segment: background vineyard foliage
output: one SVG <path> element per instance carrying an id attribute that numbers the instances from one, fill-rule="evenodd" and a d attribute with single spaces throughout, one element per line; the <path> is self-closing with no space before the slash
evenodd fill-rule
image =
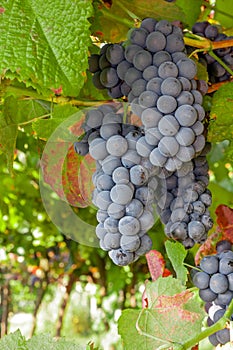
<path id="1" fill-rule="evenodd" d="M 211 2 L 198 0 L 167 2 L 163 0 L 141 1 L 128 1 L 122 0 L 109 2 L 78 0 L 72 3 L 66 0 L 60 1 L 11 1 L 2 1 L 0 9 L 0 72 L 1 76 L 0 131 L 0 253 L 1 265 L 0 288 L 10 294 L 5 308 L 1 297 L 1 336 L 7 333 L 8 316 L 22 311 L 34 314 L 34 323 L 30 334 L 36 332 L 36 320 L 40 306 L 49 298 L 53 299 L 58 286 L 62 286 L 69 297 L 78 284 L 84 289 L 88 284 L 96 285 L 97 308 L 103 311 L 98 328 L 91 331 L 93 320 L 87 322 L 87 329 L 74 328 L 74 335 L 98 339 L 112 327 L 116 313 L 104 307 L 106 301 L 114 297 L 113 309 L 123 309 L 127 307 L 141 307 L 141 287 L 150 276 L 145 257 L 129 267 L 121 268 L 113 266 L 105 252 L 97 248 L 87 247 L 67 238 L 51 221 L 44 208 L 40 194 L 39 177 L 40 160 L 47 141 L 56 129 L 61 126 L 63 140 L 67 140 L 67 126 L 71 117 L 78 112 L 72 138 L 68 135 L 69 143 L 79 135 L 79 127 L 83 109 L 95 105 L 100 101 L 108 101 L 109 97 L 105 91 L 98 91 L 92 86 L 91 75 L 87 71 L 89 54 L 97 52 L 102 42 L 118 42 L 126 39 L 127 32 L 131 27 L 138 26 L 139 21 L 150 16 L 158 19 L 181 20 L 188 31 L 197 20 L 205 20 L 211 17 Z M 217 92 L 205 97 L 205 107 L 209 113 L 208 139 L 213 145 L 212 150 L 208 157 L 210 169 L 210 189 L 213 195 L 211 214 L 216 223 L 215 209 L 221 204 L 233 206 L 233 163 L 232 130 L 233 106 L 233 82 L 225 83 Z M 74 212 L 90 224 L 96 225 L 94 207 L 85 208 L 86 202 L 81 202 L 79 197 L 75 194 L 79 189 L 75 181 L 70 184 L 71 174 L 80 168 L 85 193 L 89 196 L 89 177 L 86 173 L 90 163 L 80 164 L 80 160 L 71 150 L 63 167 L 63 186 L 56 182 L 57 172 L 56 164 L 61 160 L 57 143 L 55 145 L 56 156 L 53 164 L 48 164 L 46 170 L 48 174 L 47 181 L 50 187 L 55 191 L 54 198 L 58 201 L 61 187 L 72 205 Z M 212 22 L 222 26 L 222 30 L 230 36 L 233 32 L 233 19 L 231 15 L 231 0 L 216 0 L 214 8 L 216 12 Z M 165 238 L 161 224 L 158 220 L 150 232 L 153 239 L 153 247 L 166 256 L 166 267 L 173 271 L 171 264 L 166 255 L 164 244 Z M 51 331 L 53 335 L 65 335 L 62 330 L 66 306 L 69 299 L 63 298 L 59 306 L 60 319 L 57 312 L 56 325 Z M 186 262 L 193 264 L 197 246 L 186 256 Z M 199 64 L 198 77 L 207 79 L 206 69 Z M 177 286 L 177 293 L 182 291 Z M 133 321 L 136 316 L 131 315 Z"/>

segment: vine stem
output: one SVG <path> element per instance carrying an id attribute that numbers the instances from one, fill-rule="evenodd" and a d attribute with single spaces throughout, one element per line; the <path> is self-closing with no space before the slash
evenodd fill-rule
<path id="1" fill-rule="evenodd" d="M 77 100 L 73 98 L 69 97 L 57 96 L 43 96 L 36 92 L 37 91 L 32 91 L 18 87 L 17 87 L 11 85 L 7 86 L 6 91 L 21 97 L 21 99 L 28 99 L 28 98 L 46 101 L 51 102 L 58 104 L 70 104 L 75 106 L 79 106 L 90 107 L 99 105 L 110 101 L 105 100 L 101 101 L 95 101 Z"/>
<path id="2" fill-rule="evenodd" d="M 209 51 L 209 55 L 213 57 L 219 64 L 223 66 L 223 69 L 224 67 L 226 71 L 231 75 L 233 75 L 233 71 L 217 56 L 213 51 Z"/>
<path id="3" fill-rule="evenodd" d="M 184 40 L 185 44 L 186 45 L 194 47 L 208 51 L 223 48 L 227 48 L 233 46 L 233 39 L 225 40 L 216 42 L 197 36 L 196 35 L 196 39 L 194 35 L 192 37 L 186 36 L 184 36 Z"/>
<path id="4" fill-rule="evenodd" d="M 188 349 L 193 347 L 202 340 L 208 337 L 212 334 L 224 328 L 226 323 L 230 318 L 233 313 L 233 298 L 231 302 L 229 305 L 227 310 L 222 318 L 213 325 L 209 327 L 204 330 L 199 334 L 183 344 L 182 345 L 181 349 L 184 350 L 188 350 Z"/>

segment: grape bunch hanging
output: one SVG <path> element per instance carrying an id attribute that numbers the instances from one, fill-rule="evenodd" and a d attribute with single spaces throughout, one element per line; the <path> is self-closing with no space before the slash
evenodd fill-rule
<path id="1" fill-rule="evenodd" d="M 93 176 L 94 189 L 93 194 L 93 202 L 97 209 L 97 219 L 99 223 L 95 229 L 101 248 L 109 252 L 111 259 L 118 265 L 126 265 L 133 262 L 152 248 L 152 242 L 147 233 L 154 223 L 155 209 L 165 226 L 166 235 L 183 243 L 186 248 L 205 241 L 209 230 L 213 224 L 208 208 L 211 204 L 211 194 L 208 188 L 208 165 L 205 157 L 211 147 L 206 142 L 203 121 L 205 117 L 205 112 L 202 106 L 203 98 L 195 78 L 197 71 L 196 65 L 186 54 L 182 30 L 165 20 L 157 21 L 152 18 L 147 18 L 142 21 L 140 28 L 131 29 L 128 42 L 117 44 L 107 44 L 102 47 L 99 55 L 92 55 L 89 60 L 90 70 L 93 74 L 93 84 L 100 89 L 106 89 L 112 98 L 126 97 L 132 110 L 128 113 L 135 113 L 140 120 L 140 126 L 130 125 L 125 122 L 121 103 L 103 105 L 87 112 L 84 126 L 85 134 L 82 140 L 75 143 L 75 150 L 82 156 L 89 152 L 96 162 L 96 170 Z"/>
<path id="2" fill-rule="evenodd" d="M 216 245 L 217 253 L 218 254 L 206 256 L 200 262 L 199 270 L 193 270 L 193 282 L 196 287 L 199 288 L 199 293 L 200 297 L 205 303 L 205 309 L 208 314 L 207 324 L 210 326 L 217 322 L 225 313 L 229 305 L 233 298 L 233 254 L 231 242 L 223 240 Z M 220 344 L 223 345 L 230 341 L 230 330 L 227 324 L 224 329 L 218 331 L 210 336 L 209 339 L 212 345 L 216 346 Z"/>

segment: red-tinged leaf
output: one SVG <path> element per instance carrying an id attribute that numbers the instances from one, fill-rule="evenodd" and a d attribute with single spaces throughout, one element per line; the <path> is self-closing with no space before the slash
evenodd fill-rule
<path id="1" fill-rule="evenodd" d="M 49 142 L 46 146 L 41 161 L 41 165 L 43 180 L 46 183 L 53 189 L 62 200 L 66 200 L 66 196 L 63 189 L 62 180 L 62 172 L 64 160 L 66 156 L 69 145 L 65 142 Z"/>
<path id="2" fill-rule="evenodd" d="M 87 155 L 88 156 L 85 156 L 81 162 L 78 173 L 78 185 L 80 190 L 80 194 L 84 200 L 87 206 L 92 204 L 92 200 L 91 200 L 94 187 L 93 183 L 92 182 L 92 176 L 96 168 L 95 162 L 91 156 Z"/>
<path id="3" fill-rule="evenodd" d="M 148 280 L 146 280 L 145 283 L 145 290 L 143 291 L 142 298 L 142 308 L 148 308 L 149 304 L 149 303 L 146 292 L 146 285 L 148 282 Z"/>
<path id="4" fill-rule="evenodd" d="M 222 232 L 223 236 L 222 239 L 226 239 L 230 241 L 233 245 L 233 209 L 232 209 L 225 205 L 219 205 L 216 210 L 215 212 L 217 216 L 217 223 Z"/>
<path id="5" fill-rule="evenodd" d="M 169 277 L 164 278 L 160 277 L 154 282 L 147 282 L 146 289 L 149 307 L 142 310 L 124 310 L 118 322 L 118 330 L 124 342 L 124 348 L 129 350 L 134 349 L 156 349 L 160 348 L 169 349 L 173 349 L 174 343 L 183 344 L 197 335 L 200 334 L 204 315 L 204 310 L 201 308 L 196 295 L 185 289 L 179 280 Z M 128 327 L 129 323 L 135 327 Z"/>
<path id="6" fill-rule="evenodd" d="M 204 256 L 209 255 L 216 253 L 215 244 L 220 240 L 221 236 L 222 236 L 220 232 L 216 231 L 217 232 L 212 233 L 207 239 L 200 247 L 197 252 L 195 256 L 195 263 L 197 267 Z"/>
<path id="7" fill-rule="evenodd" d="M 162 255 L 159 251 L 153 250 L 152 250 L 146 254 L 146 257 L 149 270 L 151 275 L 152 281 L 158 280 L 156 279 L 161 276 L 162 276 L 165 268 L 165 261 Z"/>
<path id="8" fill-rule="evenodd" d="M 199 349 L 199 345 L 195 345 L 197 346 L 192 347 L 192 350 L 198 350 Z"/>
<path id="9" fill-rule="evenodd" d="M 72 144 L 68 151 L 66 158 L 63 165 L 62 178 L 62 185 L 64 192 L 64 193 L 69 204 L 73 206 L 84 207 L 86 207 L 88 204 L 83 196 L 82 191 L 82 190 L 79 185 L 78 176 L 78 170 L 80 167 L 80 160 L 74 150 L 73 146 Z"/>
<path id="10" fill-rule="evenodd" d="M 164 277 L 168 277 L 168 276 L 172 275 L 172 273 L 169 269 L 165 268 L 162 276 Z"/>

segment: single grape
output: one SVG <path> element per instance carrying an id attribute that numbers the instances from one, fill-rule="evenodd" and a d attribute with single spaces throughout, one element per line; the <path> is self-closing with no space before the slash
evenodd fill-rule
<path id="1" fill-rule="evenodd" d="M 133 198 L 131 202 L 125 207 L 125 214 L 131 216 L 138 218 L 138 217 L 142 215 L 143 211 L 143 205 L 141 201 L 135 198 Z"/>
<path id="2" fill-rule="evenodd" d="M 130 131 L 126 134 L 126 136 L 125 137 L 128 143 L 129 150 L 130 149 L 135 150 L 136 148 L 136 144 L 138 140 L 142 137 L 142 134 L 140 130 L 134 129 Z"/>
<path id="3" fill-rule="evenodd" d="M 145 91 L 141 93 L 139 97 L 139 103 L 142 107 L 147 108 L 154 107 L 158 98 L 158 96 L 155 92 L 151 91 Z"/>
<path id="4" fill-rule="evenodd" d="M 152 213 L 148 210 L 144 210 L 143 214 L 139 217 L 139 221 L 141 230 L 144 231 L 148 231 L 154 224 L 154 217 Z"/>
<path id="5" fill-rule="evenodd" d="M 192 145 L 194 149 L 196 154 L 198 154 L 204 149 L 206 140 L 205 139 L 204 135 L 198 135 L 196 138 L 196 139 Z"/>
<path id="6" fill-rule="evenodd" d="M 99 191 L 106 190 L 110 190 L 114 185 L 114 181 L 113 183 L 112 177 L 106 174 L 104 174 L 100 175 L 97 179 L 96 186 Z"/>
<path id="7" fill-rule="evenodd" d="M 143 50 L 141 50 L 136 53 L 133 59 L 133 63 L 136 69 L 143 71 L 144 69 L 152 64 L 152 56 L 150 52 Z"/>
<path id="8" fill-rule="evenodd" d="M 105 246 L 108 250 L 115 249 L 119 249 L 121 246 L 120 242 L 121 238 L 121 234 L 120 233 L 116 233 L 112 234 L 113 233 L 107 233 L 104 238 L 103 242 Z"/>
<path id="9" fill-rule="evenodd" d="M 149 32 L 153 32 L 155 28 L 155 26 L 157 22 L 154 18 L 146 18 L 142 20 L 141 24 L 141 28 L 143 28 L 147 30 Z"/>
<path id="10" fill-rule="evenodd" d="M 140 226 L 139 219 L 135 218 L 137 217 L 129 216 L 130 215 L 122 217 L 119 221 L 119 232 L 123 235 L 136 235 L 140 230 Z"/>
<path id="11" fill-rule="evenodd" d="M 84 155 L 88 154 L 89 150 L 89 146 L 88 142 L 78 141 L 80 142 L 75 142 L 74 145 L 74 149 L 76 153 L 82 156 L 86 156 Z"/>
<path id="12" fill-rule="evenodd" d="M 116 86 L 118 84 L 119 80 L 117 73 L 115 69 L 111 67 L 106 67 L 108 68 L 104 68 L 100 75 L 100 81 L 104 87 L 110 88 Z"/>
<path id="13" fill-rule="evenodd" d="M 212 204 L 212 200 L 211 195 L 210 195 L 207 193 L 203 193 L 202 195 L 201 193 L 200 200 L 208 207 Z"/>
<path id="14" fill-rule="evenodd" d="M 224 251 L 231 250 L 232 250 L 232 243 L 231 245 L 230 241 L 226 240 L 222 240 L 218 242 L 217 241 L 216 247 L 217 253 L 220 253 Z"/>
<path id="15" fill-rule="evenodd" d="M 160 31 L 164 34 L 167 35 L 171 33 L 172 31 L 172 24 L 166 20 L 161 20 L 156 24 L 155 29 Z"/>
<path id="16" fill-rule="evenodd" d="M 105 221 L 109 214 L 108 215 L 107 211 L 103 210 L 98 210 L 96 216 L 97 220 L 99 223 L 103 223 Z"/>
<path id="17" fill-rule="evenodd" d="M 206 28 L 209 24 L 207 21 L 202 21 L 204 22 L 197 22 L 193 25 L 192 30 L 192 31 L 194 34 L 197 33 L 204 33 L 204 32 Z"/>
<path id="18" fill-rule="evenodd" d="M 131 263 L 135 260 L 135 257 L 133 253 L 123 251 L 120 247 L 119 249 L 109 251 L 109 256 L 116 265 L 123 266 L 127 265 Z"/>
<path id="19" fill-rule="evenodd" d="M 174 222 L 170 228 L 171 237 L 174 239 L 184 241 L 188 236 L 187 224 L 184 222 Z"/>
<path id="20" fill-rule="evenodd" d="M 117 184 L 128 184 L 129 180 L 129 172 L 127 168 L 120 166 L 122 167 L 118 167 L 113 171 L 112 176 L 112 180 Z"/>
<path id="21" fill-rule="evenodd" d="M 220 273 L 215 273 L 215 274 L 211 276 L 209 284 L 210 288 L 213 292 L 217 294 L 219 293 L 223 293 L 227 291 L 228 287 L 228 280 L 226 276 Z"/>
<path id="22" fill-rule="evenodd" d="M 135 28 L 130 32 L 130 36 L 129 38 L 132 44 L 134 44 L 138 45 L 142 47 L 145 47 L 147 35 L 148 35 L 148 31 L 143 28 Z"/>
<path id="23" fill-rule="evenodd" d="M 169 114 L 173 112 L 174 112 L 177 107 L 177 103 L 176 99 L 172 96 L 167 95 L 163 95 L 159 97 L 157 101 L 157 107 L 159 111 L 165 114 Z"/>
<path id="24" fill-rule="evenodd" d="M 114 233 L 118 232 L 118 222 L 120 221 L 111 217 L 109 217 L 105 220 L 104 224 L 104 228 L 108 231 L 106 232 Z"/>
<path id="25" fill-rule="evenodd" d="M 146 67 L 142 74 L 144 80 L 149 81 L 153 78 L 157 77 L 158 70 L 156 66 L 155 65 L 151 65 L 147 67 Z"/>
<path id="26" fill-rule="evenodd" d="M 197 201 L 196 201 L 192 203 L 193 207 L 193 211 L 198 213 L 199 215 L 203 215 L 205 213 L 205 209 L 206 209 L 204 204 L 199 200 Z"/>
<path id="27" fill-rule="evenodd" d="M 175 63 L 166 61 L 161 64 L 158 69 L 158 74 L 160 78 L 165 79 L 171 77 L 172 77 L 176 78 L 178 75 L 178 69 L 176 64 Z"/>
<path id="28" fill-rule="evenodd" d="M 122 235 L 121 237 L 120 244 L 122 249 L 127 252 L 133 252 L 137 251 L 137 250 L 140 246 L 140 239 L 137 234 L 132 236 L 130 235 Z"/>
<path id="29" fill-rule="evenodd" d="M 112 202 L 110 196 L 110 191 L 102 191 L 98 193 L 96 197 L 96 204 L 99 209 L 103 210 L 107 210 L 108 207 L 111 203 Z"/>
<path id="30" fill-rule="evenodd" d="M 157 77 L 155 77 L 148 81 L 147 86 L 146 84 L 146 89 L 150 91 L 152 91 L 156 93 L 158 96 L 161 92 L 161 85 L 163 80 L 161 78 Z"/>
<path id="31" fill-rule="evenodd" d="M 178 221 L 188 222 L 189 221 L 189 217 L 188 216 L 184 210 L 183 208 L 177 208 L 172 211 L 171 217 L 171 221 L 174 223 Z M 189 230 L 189 225 L 188 227 L 188 232 Z M 192 236 L 191 238 L 193 238 Z"/>
<path id="32" fill-rule="evenodd" d="M 153 165 L 161 167 L 166 163 L 167 159 L 167 157 L 162 154 L 159 150 L 158 148 L 155 148 L 151 153 L 149 157 L 150 160 Z"/>
<path id="33" fill-rule="evenodd" d="M 194 101 L 194 98 L 192 93 L 188 91 L 182 91 L 178 97 L 177 98 L 177 102 L 178 106 L 184 105 L 185 104 L 192 105 Z"/>
<path id="34" fill-rule="evenodd" d="M 198 119 L 191 127 L 197 137 L 198 136 L 202 134 L 203 134 L 204 128 L 204 126 Z"/>
<path id="35" fill-rule="evenodd" d="M 172 157 L 176 155 L 179 149 L 179 145 L 175 138 L 173 137 L 167 136 L 165 136 L 159 141 L 158 148 L 162 155 L 163 155 L 166 157 Z"/>
<path id="36" fill-rule="evenodd" d="M 109 123 L 107 124 L 103 124 L 100 128 L 100 136 L 104 139 L 106 140 L 110 138 L 110 137 L 121 133 L 121 125 L 117 123 Z"/>
<path id="37" fill-rule="evenodd" d="M 153 64 L 158 67 L 163 63 L 168 61 L 172 61 L 172 58 L 170 54 L 166 51 L 158 51 L 160 52 L 156 52 L 153 56 Z"/>
<path id="38" fill-rule="evenodd" d="M 139 256 L 143 255 L 150 251 L 152 247 L 152 241 L 150 237 L 146 234 L 145 234 L 141 237 L 140 241 L 141 240 L 140 246 L 136 251 L 135 253 Z"/>
<path id="39" fill-rule="evenodd" d="M 216 347 L 218 344 L 219 346 L 219 342 L 217 338 L 216 333 L 211 334 L 208 338 L 209 340 L 209 341 L 212 345 Z"/>
<path id="40" fill-rule="evenodd" d="M 145 136 L 143 136 L 137 141 L 136 146 L 136 150 L 140 156 L 145 157 L 149 157 L 150 154 L 153 149 L 153 146 L 147 143 L 146 140 Z"/>
<path id="41" fill-rule="evenodd" d="M 112 203 L 108 206 L 107 211 L 108 215 L 111 217 L 115 219 L 119 219 L 125 215 L 125 207 L 122 205 L 116 203 Z"/>
<path id="42" fill-rule="evenodd" d="M 93 54 L 88 58 L 89 70 L 91 73 L 95 73 L 100 70 L 99 65 L 99 57 L 101 57 L 97 54 Z"/>
<path id="43" fill-rule="evenodd" d="M 146 183 L 148 180 L 149 175 L 147 169 L 140 165 L 136 165 L 130 168 L 130 180 L 134 185 L 139 186 L 140 186 Z"/>
<path id="44" fill-rule="evenodd" d="M 123 47 L 119 44 L 114 44 L 110 46 L 109 46 L 106 51 L 106 57 L 108 60 L 112 65 L 116 65 L 120 63 L 124 58 L 124 51 Z"/>
<path id="45" fill-rule="evenodd" d="M 99 61 L 100 72 L 106 68 L 110 68 L 111 66 L 110 62 L 108 61 L 105 54 L 104 54 L 100 56 Z"/>
<path id="46" fill-rule="evenodd" d="M 205 272 L 201 272 L 203 271 L 196 273 L 193 278 L 193 283 L 197 288 L 201 289 L 205 289 L 209 287 L 210 275 Z"/>
<path id="47" fill-rule="evenodd" d="M 195 104 L 199 104 L 202 105 L 203 101 L 203 97 L 201 93 L 197 90 L 191 90 L 191 92 L 194 98 L 194 102 Z"/>
<path id="48" fill-rule="evenodd" d="M 197 72 L 197 67 L 194 61 L 188 58 L 183 58 L 177 62 L 177 66 L 179 71 L 179 76 L 181 76 L 191 80 L 192 79 L 196 76 Z"/>
<path id="49" fill-rule="evenodd" d="M 154 52 L 161 51 L 165 48 L 166 44 L 166 38 L 162 33 L 158 31 L 155 31 L 151 33 L 147 36 L 146 42 L 146 46 L 149 51 Z"/>
<path id="50" fill-rule="evenodd" d="M 96 160 L 102 160 L 106 158 L 108 154 L 106 147 L 106 142 L 104 139 L 100 138 L 96 138 L 90 143 L 89 150 L 90 155 Z"/>
<path id="51" fill-rule="evenodd" d="M 177 134 L 176 135 L 176 139 L 179 144 L 179 145 L 184 146 L 189 146 L 193 143 L 195 139 L 195 135 L 192 129 L 190 128 L 185 127 L 181 127 Z"/>
<path id="52" fill-rule="evenodd" d="M 202 300 L 206 302 L 210 302 L 215 300 L 217 296 L 217 294 L 213 292 L 210 288 L 205 288 L 207 289 L 200 289 L 199 291 L 199 295 Z"/>
<path id="53" fill-rule="evenodd" d="M 227 328 L 225 328 L 216 332 L 216 337 L 219 343 L 223 345 L 229 342 L 230 342 L 230 330 Z"/>
<path id="54" fill-rule="evenodd" d="M 233 298 L 233 292 L 229 290 L 228 290 L 224 293 L 219 293 L 217 299 L 216 297 L 215 303 L 218 305 L 229 305 L 231 301 Z"/>
<path id="55" fill-rule="evenodd" d="M 147 186 L 141 186 L 137 188 L 135 192 L 135 198 L 141 201 L 143 205 L 147 206 L 145 205 L 151 204 L 151 203 L 154 199 L 154 190 L 157 188 L 153 188 L 153 189 Z"/>
<path id="56" fill-rule="evenodd" d="M 137 80 L 133 83 L 132 90 L 131 90 L 134 95 L 138 97 L 142 92 L 146 90 L 146 87 L 147 81 L 143 79 L 139 79 Z"/>
<path id="57" fill-rule="evenodd" d="M 219 272 L 224 275 L 229 275 L 227 274 L 233 273 L 233 259 L 227 258 L 222 258 L 221 260 L 220 258 L 219 265 Z"/>
<path id="58" fill-rule="evenodd" d="M 218 272 L 219 262 L 218 258 L 215 256 L 206 256 L 201 260 L 200 265 L 200 269 L 209 274 L 214 274 Z"/>
<path id="59" fill-rule="evenodd" d="M 181 93 L 182 87 L 180 82 L 177 78 L 169 77 L 164 80 L 163 81 L 161 85 L 161 94 L 165 95 L 169 95 L 175 97 L 176 97 Z"/>
<path id="60" fill-rule="evenodd" d="M 182 51 L 186 48 L 185 47 L 182 35 L 173 34 L 173 33 L 169 35 L 168 35 L 166 39 L 167 39 L 165 50 L 172 54 L 178 51 Z"/>
<path id="61" fill-rule="evenodd" d="M 158 128 L 161 134 L 165 136 L 172 136 L 176 135 L 180 127 L 179 124 L 176 119 L 173 115 L 165 115 L 164 117 L 160 119 L 158 126 Z"/>
<path id="62" fill-rule="evenodd" d="M 117 156 L 119 157 L 123 155 L 127 150 L 128 148 L 128 144 L 126 139 L 120 135 L 113 135 L 107 140 L 106 144 L 106 148 L 109 154 L 113 156 Z"/>
<path id="63" fill-rule="evenodd" d="M 204 33 L 205 37 L 211 40 L 213 40 L 217 37 L 218 33 L 218 28 L 215 26 L 208 24 L 205 29 Z"/>
<path id="64" fill-rule="evenodd" d="M 194 124 L 196 122 L 197 118 L 197 113 L 196 109 L 192 106 L 188 105 L 183 105 L 178 107 L 175 113 L 175 117 L 176 117 L 178 121 L 181 126 L 190 126 Z"/>
<path id="65" fill-rule="evenodd" d="M 147 108 L 142 112 L 141 119 L 143 124 L 146 128 L 150 128 L 157 127 L 159 122 L 163 116 L 158 110 L 157 108 Z"/>
<path id="66" fill-rule="evenodd" d="M 125 205 L 129 203 L 132 200 L 133 196 L 133 191 L 129 185 L 125 184 L 117 184 L 111 189 L 110 193 L 110 197 L 113 202 L 121 205 Z"/>
<path id="67" fill-rule="evenodd" d="M 141 156 L 137 153 L 137 151 L 129 149 L 121 158 L 122 165 L 126 168 L 128 169 L 137 164 L 140 164 L 141 160 Z"/>
<path id="68" fill-rule="evenodd" d="M 107 231 L 104 227 L 103 223 L 99 223 L 96 227 L 96 235 L 99 239 L 103 239 L 107 232 Z"/>

